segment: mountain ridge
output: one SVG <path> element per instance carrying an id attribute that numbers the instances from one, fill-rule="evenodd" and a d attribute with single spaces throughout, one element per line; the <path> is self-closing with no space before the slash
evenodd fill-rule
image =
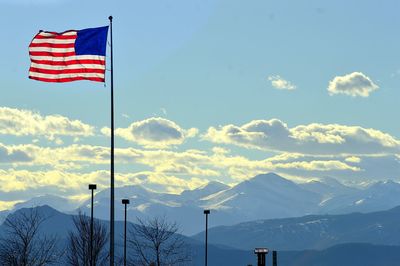
<path id="1" fill-rule="evenodd" d="M 332 178 L 327 177 L 316 181 L 299 184 L 272 173 L 258 175 L 233 186 L 228 186 L 219 182 L 211 182 L 197 189 L 184 191 L 180 194 L 174 194 L 155 192 L 141 186 L 134 185 L 115 188 L 115 211 L 117 220 L 123 220 L 123 206 L 121 202 L 121 198 L 129 198 L 131 203 L 128 207 L 128 220 L 134 221 L 135 217 L 144 218 L 150 216 L 156 216 L 171 215 L 177 218 L 177 222 L 182 226 L 184 234 L 191 235 L 203 230 L 203 209 L 211 209 L 210 226 L 227 225 L 232 225 L 242 222 L 263 219 L 298 217 L 310 214 L 338 214 L 349 213 L 357 211 L 366 212 L 389 209 L 400 204 L 400 198 L 396 195 L 400 194 L 400 184 L 393 182 L 377 182 L 363 188 L 349 187 Z M 95 217 L 102 219 L 109 219 L 110 190 L 106 189 L 95 193 Z M 90 213 L 90 200 L 87 200 L 71 211 L 62 211 L 70 213 L 76 213 L 80 210 L 86 213 Z M 47 202 L 43 198 L 37 201 L 32 200 L 27 202 L 40 202 L 57 208 L 56 201 Z M 20 206 L 33 207 L 26 202 L 15 206 L 17 210 Z M 60 198 L 57 202 L 64 202 Z"/>
<path id="2" fill-rule="evenodd" d="M 384 211 L 365 213 L 355 213 L 336 215 L 309 215 L 300 217 L 251 221 L 229 226 L 218 226 L 209 229 L 209 242 L 215 244 L 219 244 L 246 250 L 256 246 L 269 246 L 279 250 L 325 249 L 335 245 L 352 242 L 363 243 L 367 243 L 379 245 L 400 245 L 400 241 L 397 236 L 400 229 L 398 225 L 400 218 L 400 206 Z M 202 240 L 203 231 L 193 236 L 194 239 Z"/>

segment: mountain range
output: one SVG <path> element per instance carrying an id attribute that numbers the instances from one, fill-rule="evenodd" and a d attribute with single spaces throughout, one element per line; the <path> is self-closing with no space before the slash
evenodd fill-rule
<path id="1" fill-rule="evenodd" d="M 355 187 L 347 186 L 332 178 L 325 178 L 304 183 L 296 183 L 273 173 L 256 176 L 231 187 L 218 182 L 211 182 L 204 186 L 193 190 L 187 190 L 179 194 L 158 193 L 137 185 L 115 188 L 115 214 L 117 220 L 123 220 L 123 206 L 121 202 L 121 198 L 129 198 L 131 203 L 128 207 L 128 220 L 135 221 L 136 217 L 145 218 L 151 216 L 161 216 L 165 215 L 177 221 L 185 235 L 195 234 L 204 229 L 204 220 L 203 209 L 211 209 L 209 220 L 210 227 L 222 225 L 232 225 L 247 221 L 266 219 L 297 217 L 314 214 L 344 214 L 354 212 L 370 212 L 390 209 L 400 204 L 400 184 L 392 181 L 380 181 L 364 187 Z M 17 204 L 14 210 L 24 207 L 40 206 L 45 204 L 67 213 L 76 213 L 78 209 L 86 213 L 90 213 L 90 200 L 75 203 L 64 198 L 50 195 L 46 195 L 23 203 Z M 106 189 L 95 194 L 95 217 L 102 219 L 109 219 L 110 190 Z"/>

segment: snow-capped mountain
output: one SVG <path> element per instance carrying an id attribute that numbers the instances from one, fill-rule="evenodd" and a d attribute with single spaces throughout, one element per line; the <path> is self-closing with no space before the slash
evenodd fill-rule
<path id="1" fill-rule="evenodd" d="M 121 200 L 124 198 L 130 199 L 130 203 L 128 206 L 128 219 L 134 222 L 137 218 L 144 218 L 150 216 L 163 216 L 172 217 L 181 226 L 183 233 L 188 234 L 200 231 L 203 227 L 202 198 L 211 194 L 217 193 L 230 187 L 218 182 L 211 182 L 205 186 L 192 190 L 182 192 L 180 195 L 175 194 L 161 193 L 154 192 L 140 186 L 128 186 L 115 189 L 115 219 L 119 220 L 123 220 L 123 207 Z M 107 189 L 100 192 L 95 195 L 95 216 L 102 219 L 109 219 L 110 194 L 110 190 Z M 90 208 L 90 199 L 80 206 L 80 210 L 89 214 Z"/>
<path id="2" fill-rule="evenodd" d="M 323 208 L 319 211 L 321 212 L 336 214 L 347 213 L 358 211 L 359 212 L 367 212 L 383 210 L 391 208 L 400 204 L 400 184 L 392 181 L 379 181 L 368 186 L 364 189 L 357 189 L 349 193 L 339 194 L 325 201 Z"/>
<path id="3" fill-rule="evenodd" d="M 318 204 L 320 198 L 318 194 L 304 189 L 295 183 L 272 173 L 260 175 L 238 184 L 232 188 L 217 182 L 212 182 L 205 186 L 191 191 L 184 191 L 179 195 L 153 192 L 139 186 L 131 186 L 115 189 L 115 219 L 123 219 L 123 206 L 121 202 L 121 198 L 129 198 L 131 203 L 128 208 L 129 212 L 129 218 L 134 221 L 135 217 L 142 217 L 158 215 L 165 215 L 174 218 L 181 226 L 184 234 L 191 234 L 202 230 L 204 225 L 203 209 L 212 209 L 212 215 L 210 226 L 230 224 L 262 218 L 288 217 L 299 216 L 313 212 Z M 105 220 L 109 218 L 109 189 L 96 193 L 95 202 L 95 216 Z M 89 212 L 90 202 L 89 200 L 80 207 L 82 211 Z"/>
<path id="4" fill-rule="evenodd" d="M 329 177 L 324 177 L 318 180 L 312 180 L 308 182 L 299 184 L 301 187 L 305 189 L 321 195 L 325 200 L 340 195 L 351 194 L 356 193 L 359 189 L 352 187 L 347 186 L 341 183 L 337 180 L 333 178 Z"/>
<path id="5" fill-rule="evenodd" d="M 78 201 L 74 201 L 69 199 L 53 195 L 44 195 L 42 196 L 38 196 L 24 202 L 21 202 L 14 205 L 13 210 L 17 210 L 23 208 L 30 208 L 34 207 L 47 205 L 62 212 L 70 212 L 76 209 L 82 202 Z"/>
<path id="6" fill-rule="evenodd" d="M 240 213 L 240 220 L 253 220 L 259 217 L 271 218 L 290 217 L 312 213 L 315 209 L 315 205 L 319 202 L 320 196 L 313 192 L 304 189 L 295 183 L 272 173 L 260 175 L 245 181 L 231 188 L 212 195 L 202 200 L 202 204 L 208 208 L 224 212 L 229 213 L 234 217 L 236 213 Z M 229 224 L 239 220 L 238 217 Z"/>
<path id="7" fill-rule="evenodd" d="M 179 196 L 180 200 L 186 202 L 191 200 L 195 201 L 203 199 L 205 197 L 207 197 L 221 191 L 226 190 L 230 188 L 229 186 L 219 182 L 213 181 L 212 181 L 207 184 L 203 186 L 193 190 L 186 190 L 182 192 Z"/>
<path id="8" fill-rule="evenodd" d="M 293 217 L 297 217 L 309 214 L 342 214 L 357 211 L 366 212 L 390 209 L 400 204 L 400 184 L 392 181 L 374 183 L 364 188 L 357 188 L 344 185 L 332 178 L 327 178 L 300 184 L 294 182 L 272 173 L 257 176 L 231 187 L 218 182 L 212 182 L 198 189 L 184 191 L 180 194 L 157 193 L 140 186 L 133 186 L 119 187 L 115 189 L 115 216 L 117 220 L 123 220 L 123 207 L 121 203 L 122 198 L 131 199 L 128 208 L 128 220 L 135 221 L 136 217 L 142 218 L 155 215 L 160 216 L 164 215 L 176 221 L 182 229 L 184 234 L 193 234 L 202 230 L 204 226 L 204 209 L 211 209 L 211 214 L 209 218 L 209 226 L 230 225 L 251 220 Z M 17 205 L 14 208 L 38 206 L 47 204 L 61 211 L 67 212 L 72 210 L 79 211 L 76 204 L 60 197 L 46 195 Z M 109 219 L 110 190 L 106 189 L 95 194 L 95 216 L 102 219 Z M 90 199 L 78 206 L 82 211 L 88 213 L 90 212 Z"/>

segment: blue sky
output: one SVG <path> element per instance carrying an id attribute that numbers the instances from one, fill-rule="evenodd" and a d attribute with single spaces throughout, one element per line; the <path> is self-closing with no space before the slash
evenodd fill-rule
<path id="1" fill-rule="evenodd" d="M 74 198 L 85 197 L 87 182 L 98 182 L 102 188 L 107 187 L 107 156 L 109 116 L 109 83 L 75 82 L 63 84 L 47 84 L 28 79 L 29 57 L 27 48 L 32 37 L 40 30 L 60 31 L 108 25 L 108 15 L 114 15 L 115 92 L 117 139 L 117 167 L 119 185 L 140 184 L 156 190 L 176 192 L 202 185 L 210 179 L 233 184 L 262 172 L 274 171 L 294 180 L 306 180 L 330 175 L 348 184 L 389 179 L 399 180 L 400 131 L 396 109 L 400 91 L 399 36 L 396 32 L 400 21 L 398 1 L 236 1 L 183 0 L 165 1 L 110 1 L 28 0 L 2 0 L 0 21 L 3 26 L 3 40 L 0 48 L 2 81 L 0 104 L 0 179 L 4 183 L 0 188 L 0 200 L 5 208 L 16 201 L 45 193 L 54 193 Z"/>

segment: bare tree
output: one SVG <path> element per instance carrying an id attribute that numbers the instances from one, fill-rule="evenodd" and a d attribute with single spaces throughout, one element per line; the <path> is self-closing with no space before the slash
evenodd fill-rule
<path id="1" fill-rule="evenodd" d="M 69 232 L 69 238 L 67 250 L 67 264 L 75 266 L 90 266 L 90 231 L 91 221 L 89 217 L 79 212 L 79 214 L 73 218 L 73 220 L 75 227 L 75 231 Z M 109 257 L 108 252 L 105 248 L 108 239 L 107 230 L 103 224 L 98 220 L 95 219 L 93 226 L 93 265 L 106 265 Z"/>
<path id="2" fill-rule="evenodd" d="M 41 235 L 39 231 L 40 226 L 47 218 L 42 215 L 38 212 L 38 208 L 33 208 L 31 209 L 22 210 L 7 217 L 3 224 L 6 229 L 6 233 L 0 240 L 0 264 L 6 266 L 37 266 L 58 264 L 59 259 L 63 252 L 57 247 L 57 238 L 54 236 Z"/>
<path id="3" fill-rule="evenodd" d="M 177 224 L 168 222 L 165 217 L 155 217 L 155 218 L 144 220 L 137 218 L 138 222 L 136 225 L 132 225 L 129 231 L 128 241 L 130 250 L 134 251 L 128 255 L 130 264 L 135 265 L 147 266 L 150 265 L 158 266 L 171 265 L 186 265 L 190 260 L 188 253 L 187 246 L 182 236 L 178 232 L 178 228 Z"/>

